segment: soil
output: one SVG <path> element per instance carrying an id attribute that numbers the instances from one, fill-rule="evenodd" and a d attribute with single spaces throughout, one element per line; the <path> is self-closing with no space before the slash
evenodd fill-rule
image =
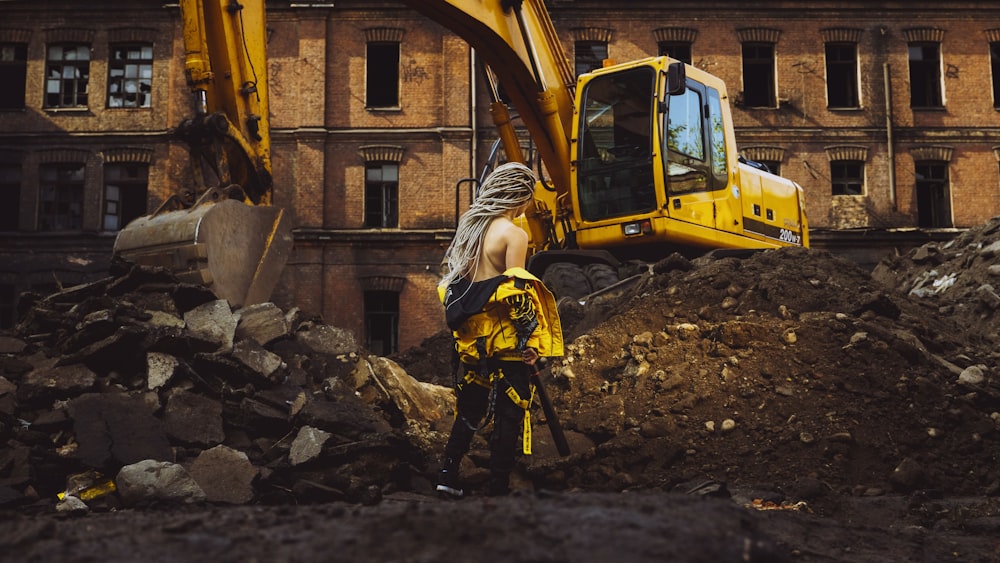
<path id="1" fill-rule="evenodd" d="M 199 506 L 107 510 L 72 516 L 39 509 L 0 512 L 0 561 L 95 560 L 296 560 L 436 561 L 447 560 L 580 561 L 1000 561 L 1000 298 L 993 286 L 1000 280 L 1000 217 L 943 245 L 930 245 L 884 261 L 871 272 L 819 250 L 789 249 L 760 252 L 746 258 L 668 258 L 615 291 L 580 302 L 565 300 L 560 304 L 568 345 L 566 356 L 551 363 L 542 375 L 571 448 L 569 457 L 556 453 L 544 414 L 535 412 L 534 454 L 521 459 L 509 497 L 485 497 L 486 436 L 479 435 L 461 471 L 470 495 L 459 501 L 443 501 L 431 493 L 443 432 L 428 446 L 425 479 L 407 489 L 396 487 L 370 504 Z M 450 386 L 449 335 L 435 334 L 417 348 L 392 358 L 419 380 Z"/>

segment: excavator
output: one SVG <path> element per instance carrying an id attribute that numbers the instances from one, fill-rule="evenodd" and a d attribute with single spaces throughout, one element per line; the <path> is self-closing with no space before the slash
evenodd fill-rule
<path id="1" fill-rule="evenodd" d="M 174 272 L 181 281 L 207 286 L 219 297 L 238 307 L 269 301 L 292 246 L 291 222 L 284 210 L 272 205 L 273 183 L 271 171 L 264 0 L 180 0 L 185 52 L 185 77 L 193 97 L 194 115 L 181 123 L 174 133 L 188 144 L 195 187 L 170 197 L 155 212 L 132 221 L 117 234 L 113 256 L 146 266 L 162 267 Z"/>
<path id="2" fill-rule="evenodd" d="M 720 249 L 735 251 L 809 245 L 802 187 L 739 158 L 726 86 L 719 78 L 668 57 L 653 57 L 604 67 L 575 78 L 543 0 L 403 0 L 408 5 L 463 38 L 484 61 L 492 98 L 490 109 L 506 160 L 527 162 L 508 102 L 527 130 L 540 159 L 540 185 L 533 205 L 520 221 L 530 238 L 528 268 L 560 296 L 579 297 L 616 284 L 635 263 L 649 263 L 676 251 L 692 255 Z M 155 212 L 131 222 L 117 236 L 114 255 L 132 261 L 171 269 L 183 280 L 205 285 L 237 307 L 268 300 L 292 246 L 289 222 L 283 210 L 273 206 L 265 45 L 264 0 L 181 0 L 187 82 L 194 99 L 195 115 L 177 127 L 177 134 L 188 143 L 197 186 L 188 193 L 171 197 Z"/>
<path id="3" fill-rule="evenodd" d="M 545 176 L 522 223 L 530 238 L 528 269 L 540 277 L 560 297 L 580 297 L 613 285 L 630 270 L 629 264 L 655 261 L 674 251 L 690 255 L 726 250 L 736 253 L 758 249 L 810 245 L 802 187 L 739 157 L 726 86 L 720 78 L 665 56 L 612 64 L 575 78 L 543 0 L 403 0 L 409 6 L 462 37 L 484 61 L 492 99 L 490 110 L 507 160 L 526 162 L 506 99 L 514 107 L 540 157 Z"/>

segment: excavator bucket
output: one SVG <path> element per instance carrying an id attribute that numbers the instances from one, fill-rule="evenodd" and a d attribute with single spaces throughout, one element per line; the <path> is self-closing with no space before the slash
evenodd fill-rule
<path id="1" fill-rule="evenodd" d="M 135 219 L 119 232 L 114 248 L 114 255 L 141 265 L 162 267 L 171 270 L 181 281 L 208 286 L 219 298 L 228 300 L 234 308 L 269 301 L 292 247 L 290 222 L 283 210 L 278 207 L 249 205 L 233 198 L 207 202 L 203 197 L 201 202 L 190 208 L 156 213 Z"/>

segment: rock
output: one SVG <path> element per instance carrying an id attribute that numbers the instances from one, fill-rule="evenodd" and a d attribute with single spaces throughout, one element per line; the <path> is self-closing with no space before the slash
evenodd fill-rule
<path id="1" fill-rule="evenodd" d="M 215 400 L 190 392 L 181 391 L 171 395 L 164 410 L 164 421 L 167 434 L 172 438 L 184 444 L 203 446 L 216 446 L 226 438 L 223 429 L 222 404 Z"/>
<path id="2" fill-rule="evenodd" d="M 889 477 L 889 482 L 897 492 L 906 493 L 911 492 L 923 486 L 926 478 L 926 473 L 924 467 L 918 462 L 911 458 L 906 458 L 897 466 Z"/>
<path id="3" fill-rule="evenodd" d="M 0 336 L 0 354 L 19 354 L 26 348 L 27 344 L 24 340 L 18 338 L 7 336 Z"/>
<path id="4" fill-rule="evenodd" d="M 96 374 L 85 365 L 77 364 L 63 366 L 41 367 L 33 370 L 24 376 L 18 387 L 17 394 L 18 400 L 24 402 L 47 402 L 57 399 L 66 399 L 80 394 L 89 390 L 96 384 Z"/>
<path id="5" fill-rule="evenodd" d="M 967 368 L 962 371 L 958 378 L 958 383 L 965 386 L 973 387 L 981 385 L 986 380 L 984 366 L 980 365 L 975 365 Z"/>
<path id="6" fill-rule="evenodd" d="M 291 446 L 289 453 L 289 462 L 294 466 L 310 461 L 316 458 L 321 454 L 324 443 L 330 438 L 331 434 L 327 432 L 308 426 L 303 426 L 299 431 Z"/>
<path id="7" fill-rule="evenodd" d="M 356 352 L 358 347 L 353 333 L 341 328 L 324 325 L 312 325 L 307 329 L 296 334 L 296 338 L 307 347 L 317 353 L 335 355 L 348 354 Z"/>
<path id="8" fill-rule="evenodd" d="M 88 506 L 85 502 L 74 496 L 66 496 L 59 501 L 56 505 L 56 511 L 60 513 L 67 513 L 75 515 L 79 515 L 87 513 L 90 510 Z"/>
<path id="9" fill-rule="evenodd" d="M 155 352 L 149 352 L 146 357 L 147 361 L 147 389 L 154 390 L 159 389 L 168 383 L 174 374 L 179 364 L 177 358 L 170 354 Z"/>
<path id="10" fill-rule="evenodd" d="M 221 502 L 233 504 L 243 504 L 251 501 L 254 497 L 253 483 L 260 471 L 252 465 L 245 453 L 220 445 L 203 452 L 196 458 L 190 468 L 190 474 L 204 492 L 206 499 L 213 502 Z"/>
<path id="11" fill-rule="evenodd" d="M 114 482 L 125 506 L 136 506 L 149 504 L 158 501 L 164 501 L 184 503 L 195 503 L 204 501 L 207 497 L 202 489 L 182 466 L 171 462 L 151 460 L 145 460 L 124 466 L 117 474 Z"/>
<path id="12" fill-rule="evenodd" d="M 240 341 L 233 347 L 232 356 L 255 374 L 254 380 L 268 380 L 276 382 L 280 380 L 279 370 L 285 365 L 280 356 L 269 351 L 252 339 L 245 339 Z"/>
<path id="13" fill-rule="evenodd" d="M 231 350 L 234 342 L 237 320 L 227 300 L 215 300 L 198 306 L 184 314 L 183 318 L 190 333 L 197 337 L 205 339 L 216 344 L 218 352 L 227 352 Z"/>
<path id="14" fill-rule="evenodd" d="M 721 427 L 721 431 L 724 433 L 730 432 L 736 428 L 736 421 L 732 419 L 726 419 L 722 421 Z"/>
<path id="15" fill-rule="evenodd" d="M 235 335 L 237 340 L 248 338 L 260 345 L 265 346 L 275 341 L 289 336 L 290 325 L 283 312 L 273 303 L 268 302 L 252 305 L 239 310 L 239 318 Z"/>
<path id="16" fill-rule="evenodd" d="M 69 404 L 69 414 L 73 421 L 73 428 L 79 445 L 77 457 L 90 467 L 101 467 L 130 464 L 145 460 L 173 460 L 173 453 L 161 422 L 153 416 L 152 409 L 141 399 L 122 394 L 101 394 L 89 393 L 72 400 Z"/>
<path id="17" fill-rule="evenodd" d="M 373 382 L 409 421 L 432 424 L 444 418 L 450 418 L 454 408 L 454 392 L 449 388 L 418 381 L 411 377 L 396 363 L 388 359 L 380 357 L 374 357 L 369 360 L 360 360 L 359 365 L 367 368 Z"/>

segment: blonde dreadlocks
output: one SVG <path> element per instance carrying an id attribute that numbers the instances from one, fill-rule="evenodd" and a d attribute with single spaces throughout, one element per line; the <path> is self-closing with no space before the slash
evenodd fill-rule
<path id="1" fill-rule="evenodd" d="M 516 209 L 533 199 L 536 180 L 530 168 L 520 163 L 510 162 L 498 167 L 486 178 L 470 208 L 460 218 L 455 236 L 444 256 L 447 268 L 440 285 L 446 287 L 461 277 L 466 277 L 471 281 L 479 265 L 486 231 L 493 219 L 512 209 Z"/>

